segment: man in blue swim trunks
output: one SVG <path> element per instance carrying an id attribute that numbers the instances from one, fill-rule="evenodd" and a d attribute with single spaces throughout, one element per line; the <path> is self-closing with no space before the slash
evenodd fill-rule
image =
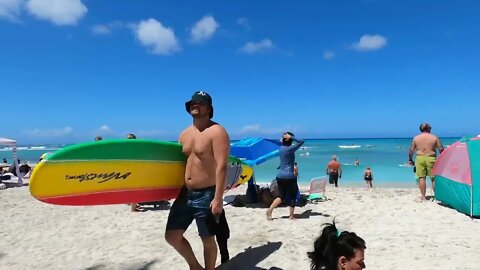
<path id="1" fill-rule="evenodd" d="M 179 141 L 182 145 L 182 150 L 187 158 L 185 177 L 185 184 L 171 208 L 166 228 L 165 237 L 168 243 L 174 247 L 180 255 L 182 255 L 188 264 L 190 269 L 203 269 L 197 260 L 189 243 L 184 237 L 184 233 L 191 223 L 195 219 L 204 249 L 204 255 L 205 269 L 215 269 L 217 254 L 217 247 L 214 235 L 220 231 L 229 230 L 223 226 L 219 226 L 224 219 L 223 208 L 223 197 L 230 143 L 228 135 L 225 129 L 217 123 L 212 121 L 213 114 L 212 99 L 205 91 L 199 91 L 194 93 L 191 100 L 185 103 L 186 110 L 193 118 L 193 124 L 185 129 L 179 136 Z"/>

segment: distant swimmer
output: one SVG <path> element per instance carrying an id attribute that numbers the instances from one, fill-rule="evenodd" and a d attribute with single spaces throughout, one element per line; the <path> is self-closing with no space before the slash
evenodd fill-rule
<path id="1" fill-rule="evenodd" d="M 101 136 L 96 136 L 95 139 L 95 141 L 99 141 L 103 139 Z"/>
<path id="2" fill-rule="evenodd" d="M 329 184 L 331 185 L 335 185 L 335 187 L 338 187 L 338 179 L 341 178 L 342 172 L 341 164 L 337 161 L 337 156 L 333 154 L 332 159 L 327 165 L 326 172 L 329 176 Z"/>
<path id="3" fill-rule="evenodd" d="M 356 157 L 355 160 L 353 163 L 353 165 L 358 166 L 360 165 L 360 163 L 358 159 Z"/>
<path id="4" fill-rule="evenodd" d="M 438 149 L 440 153 L 443 152 L 444 148 L 440 141 L 438 137 L 430 133 L 432 128 L 428 123 L 422 123 L 419 128 L 421 133 L 413 138 L 411 146 L 409 152 L 409 163 L 416 166 L 416 174 L 419 179 L 419 186 L 421 193 L 421 200 L 424 202 L 426 194 L 426 177 L 429 176 L 432 183 L 432 188 L 435 192 L 435 187 L 434 176 L 432 171 L 436 160 L 436 150 Z M 416 159 L 414 163 L 413 159 L 413 155 L 415 152 L 416 149 Z"/>

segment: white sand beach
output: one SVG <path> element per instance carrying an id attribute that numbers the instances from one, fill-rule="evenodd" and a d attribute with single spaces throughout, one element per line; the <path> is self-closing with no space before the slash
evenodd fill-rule
<path id="1" fill-rule="evenodd" d="M 335 216 L 338 227 L 343 230 L 352 230 L 365 239 L 367 245 L 365 260 L 368 269 L 479 269 L 480 261 L 480 221 L 433 202 L 417 203 L 418 189 L 381 188 L 370 190 L 363 188 L 341 188 L 328 188 L 326 195 L 331 200 L 295 209 L 299 218 L 293 221 L 286 218 L 288 208 L 275 209 L 273 221 L 267 221 L 264 207 L 234 207 L 229 205 L 225 207 L 231 231 L 229 246 L 231 261 L 218 269 L 309 269 L 309 262 L 306 253 L 313 249 L 313 243 L 321 229 L 321 224 L 332 221 Z M 143 212 L 130 212 L 127 205 L 80 207 L 55 206 L 41 203 L 30 196 L 28 186 L 0 191 L 1 216 L 0 221 L 0 269 L 188 269 L 182 258 L 164 241 L 163 234 L 169 210 L 150 210 Z M 202 261 L 202 249 L 196 227 L 193 223 L 186 234 L 198 258 Z M 232 193 L 244 194 L 246 187 L 241 187 Z"/>

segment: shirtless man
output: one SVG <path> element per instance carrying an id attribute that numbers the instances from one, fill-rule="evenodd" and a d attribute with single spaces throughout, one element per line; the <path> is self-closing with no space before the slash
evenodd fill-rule
<path id="1" fill-rule="evenodd" d="M 431 126 L 427 123 L 421 123 L 420 128 L 421 133 L 413 138 L 409 153 L 409 163 L 416 166 L 416 174 L 419 179 L 419 186 L 421 193 L 421 200 L 424 201 L 426 194 L 426 176 L 430 177 L 432 184 L 432 188 L 434 192 L 435 188 L 434 177 L 432 172 L 436 159 L 436 149 L 438 148 L 440 154 L 444 149 L 438 137 L 432 134 L 430 134 L 431 130 Z M 416 159 L 414 164 L 413 160 L 413 155 L 416 149 Z"/>
<path id="2" fill-rule="evenodd" d="M 329 182 L 332 186 L 334 183 L 335 187 L 338 187 L 338 179 L 341 178 L 342 174 L 341 164 L 337 161 L 337 157 L 334 155 L 333 154 L 332 159 L 327 165 L 326 172 L 329 176 Z"/>
<path id="3" fill-rule="evenodd" d="M 228 134 L 222 126 L 211 120 L 213 116 L 212 98 L 205 92 L 199 91 L 194 93 L 191 100 L 185 103 L 186 110 L 193 118 L 193 124 L 185 129 L 179 136 L 179 141 L 182 145 L 182 150 L 187 158 L 184 187 L 173 204 L 168 219 L 165 235 L 167 242 L 175 248 L 179 254 L 183 256 L 191 269 L 203 269 L 197 260 L 189 243 L 183 236 L 185 231 L 195 218 L 199 234 L 203 243 L 205 270 L 215 269 L 217 254 L 217 246 L 215 240 L 215 232 L 223 210 L 223 201 L 224 185 L 226 177 L 226 171 L 230 145 Z"/>

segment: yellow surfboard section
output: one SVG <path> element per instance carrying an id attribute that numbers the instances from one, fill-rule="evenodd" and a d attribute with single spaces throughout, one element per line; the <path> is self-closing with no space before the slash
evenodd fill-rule
<path id="1" fill-rule="evenodd" d="M 185 168 L 185 162 L 153 161 L 127 161 L 117 160 L 111 161 L 107 160 L 103 161 L 95 160 L 97 161 L 84 161 L 40 162 L 34 170 L 31 178 L 30 189 L 32 195 L 37 198 L 44 198 L 68 195 L 92 193 L 110 191 L 120 191 L 142 189 L 163 189 L 178 188 L 182 186 L 184 182 Z M 49 179 L 48 184 L 39 184 L 33 179 Z"/>
<path id="2" fill-rule="evenodd" d="M 253 168 L 247 165 L 242 165 L 242 171 L 241 175 L 237 180 L 237 184 L 240 185 L 245 184 L 252 177 L 254 170 L 253 172 Z"/>

